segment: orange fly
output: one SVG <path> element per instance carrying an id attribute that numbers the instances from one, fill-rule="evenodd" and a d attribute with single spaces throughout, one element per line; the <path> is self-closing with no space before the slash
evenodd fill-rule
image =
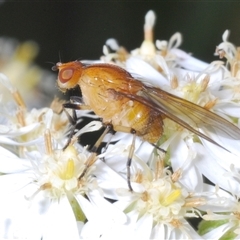
<path id="1" fill-rule="evenodd" d="M 65 92 L 66 90 L 74 88 L 79 85 L 82 92 L 82 96 L 84 104 L 84 108 L 91 110 L 101 118 L 105 124 L 111 124 L 115 131 L 128 132 L 138 136 L 144 140 L 154 144 L 161 136 L 163 132 L 163 118 L 167 117 L 180 125 L 212 143 L 224 148 L 212 139 L 197 130 L 197 128 L 210 126 L 227 134 L 232 138 L 236 139 L 240 139 L 240 129 L 228 121 L 214 113 L 200 106 L 171 94 L 160 89 L 146 85 L 132 77 L 130 73 L 123 69 L 113 64 L 99 64 L 85 65 L 78 61 L 66 63 L 57 63 L 55 68 L 59 70 L 57 83 L 61 91 Z M 128 181 L 129 189 L 132 190 L 130 183 L 130 170 L 131 156 L 127 163 L 128 173 Z M 75 108 L 81 110 L 81 104 Z"/>

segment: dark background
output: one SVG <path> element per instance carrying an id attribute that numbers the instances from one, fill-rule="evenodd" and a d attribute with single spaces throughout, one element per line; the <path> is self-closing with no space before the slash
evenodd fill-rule
<path id="1" fill-rule="evenodd" d="M 225 29 L 231 29 L 230 41 L 240 46 L 240 2 L 228 1 L 9 1 L 5 0 L 0 6 L 0 36 L 16 37 L 19 41 L 32 40 L 36 41 L 40 47 L 40 52 L 36 60 L 39 65 L 50 70 L 52 65 L 47 62 L 59 62 L 59 53 L 63 62 L 79 59 L 98 59 L 102 53 L 102 48 L 106 40 L 111 37 L 116 38 L 122 46 L 124 46 L 129 50 L 139 47 L 143 39 L 143 29 L 144 17 L 147 11 L 151 9 L 155 11 L 157 15 L 157 23 L 155 27 L 155 39 L 166 40 L 177 31 L 182 32 L 184 41 L 181 47 L 184 50 L 205 61 L 211 61 L 217 59 L 213 55 L 216 45 L 222 41 L 222 35 Z"/>

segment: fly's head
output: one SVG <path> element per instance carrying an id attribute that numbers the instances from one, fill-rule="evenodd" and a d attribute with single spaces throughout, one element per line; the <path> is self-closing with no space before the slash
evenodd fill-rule
<path id="1" fill-rule="evenodd" d="M 75 88 L 79 82 L 81 78 L 83 71 L 84 71 L 82 62 L 77 61 L 72 61 L 74 62 L 63 63 L 59 62 L 51 69 L 53 70 L 57 70 L 59 71 L 58 75 L 57 84 L 59 88 L 62 92 L 64 92 L 68 89 Z"/>

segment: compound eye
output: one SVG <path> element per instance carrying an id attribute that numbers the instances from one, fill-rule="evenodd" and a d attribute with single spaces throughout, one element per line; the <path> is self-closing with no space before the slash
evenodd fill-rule
<path id="1" fill-rule="evenodd" d="M 62 69 L 59 73 L 59 80 L 63 83 L 65 83 L 69 81 L 73 76 L 74 70 L 71 68 L 65 68 L 67 69 Z"/>

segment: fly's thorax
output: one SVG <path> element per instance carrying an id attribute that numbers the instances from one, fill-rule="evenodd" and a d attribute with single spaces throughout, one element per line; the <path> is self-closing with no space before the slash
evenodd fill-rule
<path id="1" fill-rule="evenodd" d="M 89 106 L 94 112 L 97 115 L 103 119 L 103 122 L 112 122 L 112 117 L 113 119 L 115 115 L 118 115 L 121 110 L 122 106 L 128 101 L 130 101 L 128 99 L 122 96 L 118 95 L 113 91 L 111 91 L 112 87 L 111 85 L 108 89 L 105 83 L 98 77 L 92 77 L 87 74 L 88 75 L 83 75 L 80 82 L 79 83 L 81 90 L 84 103 L 85 104 Z"/>

